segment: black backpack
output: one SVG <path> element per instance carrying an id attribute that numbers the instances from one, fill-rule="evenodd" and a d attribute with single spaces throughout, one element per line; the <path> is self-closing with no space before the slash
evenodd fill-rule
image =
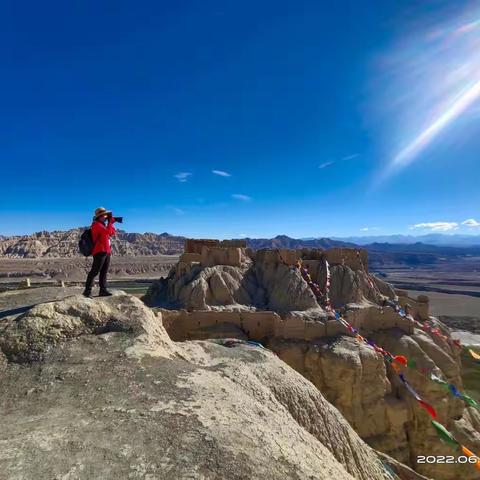
<path id="1" fill-rule="evenodd" d="M 79 249 L 82 255 L 86 257 L 90 256 L 92 253 L 94 245 L 91 228 L 87 228 L 81 235 L 79 242 Z"/>

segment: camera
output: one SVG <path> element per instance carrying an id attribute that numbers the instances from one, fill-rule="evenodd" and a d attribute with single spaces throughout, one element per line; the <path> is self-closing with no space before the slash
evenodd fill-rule
<path id="1" fill-rule="evenodd" d="M 108 218 L 112 218 L 112 215 L 114 219 L 115 217 L 115 222 L 119 223 L 123 223 L 123 217 L 121 217 L 113 216 L 111 212 L 108 216 Z"/>

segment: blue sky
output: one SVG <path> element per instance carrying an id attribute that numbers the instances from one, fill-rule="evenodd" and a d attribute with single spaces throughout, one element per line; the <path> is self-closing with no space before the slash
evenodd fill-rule
<path id="1" fill-rule="evenodd" d="M 0 234 L 21 234 L 41 230 L 64 229 L 87 224 L 96 206 L 104 206 L 125 217 L 124 228 L 129 231 L 153 231 L 204 237 L 268 237 L 283 233 L 296 237 L 429 232 L 480 233 L 480 164 L 478 160 L 480 148 L 480 62 L 475 53 L 480 45 L 480 2 L 464 1 L 285 1 L 101 1 L 15 2 L 6 0 L 0 4 L 0 149 L 1 173 Z"/>

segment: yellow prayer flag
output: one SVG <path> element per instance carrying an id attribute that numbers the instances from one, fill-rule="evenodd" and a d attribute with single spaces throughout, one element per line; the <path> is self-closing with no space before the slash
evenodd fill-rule
<path id="1" fill-rule="evenodd" d="M 480 355 L 473 351 L 474 350 L 469 349 L 469 351 L 472 357 L 477 360 L 480 360 Z"/>

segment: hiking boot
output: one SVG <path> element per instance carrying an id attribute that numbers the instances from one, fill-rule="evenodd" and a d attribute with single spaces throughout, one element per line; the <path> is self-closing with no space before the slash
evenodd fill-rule
<path id="1" fill-rule="evenodd" d="M 92 298 L 91 291 L 87 290 L 86 290 L 81 294 L 85 297 L 88 298 Z"/>
<path id="2" fill-rule="evenodd" d="M 113 294 L 107 290 L 104 290 L 99 292 L 99 296 L 112 296 Z"/>

